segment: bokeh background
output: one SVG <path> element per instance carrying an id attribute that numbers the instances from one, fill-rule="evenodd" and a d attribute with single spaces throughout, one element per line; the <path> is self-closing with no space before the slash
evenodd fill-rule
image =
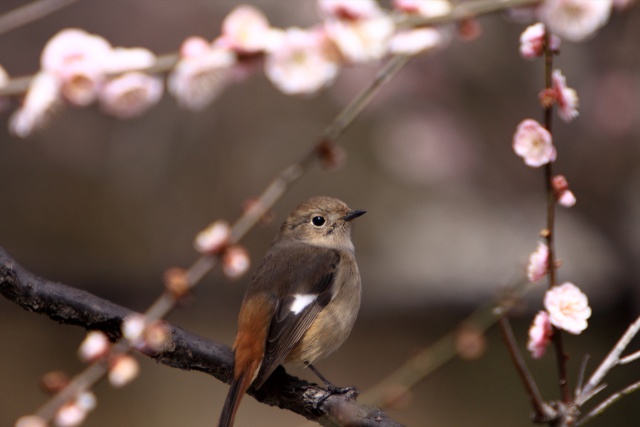
<path id="1" fill-rule="evenodd" d="M 337 384 L 370 388 L 411 355 L 435 342 L 477 307 L 490 301 L 506 286 L 522 278 L 528 256 L 545 221 L 543 172 L 526 167 L 510 148 L 516 125 L 526 117 L 542 119 L 536 96 L 543 83 L 542 61 L 526 62 L 518 56 L 518 38 L 525 25 L 502 14 L 481 18 L 482 36 L 470 42 L 455 38 L 450 48 L 412 61 L 377 97 L 342 138 L 347 156 L 346 167 L 329 173 L 315 167 L 275 206 L 275 222 L 255 229 L 244 241 L 255 264 L 266 250 L 280 222 L 297 203 L 314 195 L 332 195 L 368 212 L 355 226 L 354 239 L 364 284 L 364 301 L 354 333 L 340 351 L 317 366 Z M 97 108 L 61 110 L 47 127 L 25 141 L 9 135 L 6 124 L 12 108 L 0 113 L 0 243 L 25 267 L 42 276 L 86 290 L 133 309 L 143 310 L 160 291 L 163 271 L 172 266 L 188 266 L 197 258 L 191 244 L 196 233 L 216 218 L 236 219 L 247 199 L 258 194 L 278 171 L 301 157 L 346 103 L 371 80 L 380 64 L 345 68 L 333 87 L 311 98 L 284 97 L 260 73 L 243 83 L 229 87 L 211 107 L 196 114 L 180 110 L 170 96 L 141 118 L 123 122 L 103 115 Z M 592 369 L 639 312 L 640 233 L 640 7 L 615 14 L 595 38 L 580 44 L 565 42 L 555 62 L 581 97 L 580 117 L 569 126 L 555 118 L 554 135 L 559 154 L 554 170 L 566 176 L 579 202 L 571 209 L 558 208 L 557 249 L 563 263 L 558 278 L 574 282 L 587 293 L 594 311 L 588 329 L 580 336 L 566 336 L 572 385 L 584 354 L 590 354 Z M 47 40 L 64 27 L 78 27 L 105 37 L 115 46 L 144 46 L 159 54 L 176 51 L 186 36 L 217 37 L 221 21 L 237 2 L 223 0 L 83 0 L 39 21 L 0 36 L 0 62 L 13 77 L 37 71 L 40 52 Z M 531 409 L 496 329 L 491 329 L 481 358 L 452 361 L 429 377 L 387 412 L 397 420 L 411 426 L 527 426 Z M 216 420 L 228 387 L 203 374 L 177 371 L 142 358 L 142 376 L 121 391 L 104 384 L 97 385 L 98 405 L 85 426 L 208 426 Z M 37 388 L 40 376 L 59 368 L 74 373 L 83 367 L 74 354 L 85 332 L 27 312 L 0 298 L 0 425 L 12 425 L 17 417 L 34 411 L 46 398 Z M 229 344 L 233 341 L 237 312 L 249 275 L 232 283 L 215 271 L 198 287 L 190 303 L 170 314 L 170 322 L 206 337 Z M 274 25 L 307 27 L 319 22 L 314 1 L 255 0 Z M 236 424 L 263 426 L 304 426 L 302 417 L 245 399 Z M 640 417 L 640 393 L 627 397 L 590 426 L 633 426 Z M 523 351 L 529 322 L 540 307 L 545 284 L 540 284 L 514 312 L 514 327 Z M 537 362 L 525 355 L 547 400 L 558 398 L 552 354 Z M 602 396 L 640 379 L 638 364 L 615 369 Z M 26 2 L 2 0 L 0 14 Z M 310 373 L 295 369 L 291 372 L 315 380 Z"/>

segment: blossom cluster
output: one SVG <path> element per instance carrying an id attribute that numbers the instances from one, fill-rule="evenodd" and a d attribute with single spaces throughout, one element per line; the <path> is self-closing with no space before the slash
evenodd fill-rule
<path id="1" fill-rule="evenodd" d="M 125 119 L 139 116 L 160 99 L 163 92 L 163 83 L 160 77 L 151 75 L 142 71 L 154 65 L 156 60 L 155 55 L 147 49 L 114 47 L 105 39 L 78 29 L 65 29 L 58 33 L 45 45 L 40 58 L 40 70 L 32 80 L 22 105 L 10 118 L 10 128 L 16 136 L 25 137 L 46 121 L 47 117 L 64 101 L 77 106 L 87 106 L 97 102 L 106 113 Z"/>
<path id="2" fill-rule="evenodd" d="M 130 355 L 119 350 L 112 345 L 107 335 L 100 331 L 90 331 L 78 349 L 78 356 L 85 363 L 106 362 L 108 366 L 108 381 L 114 387 L 121 387 L 129 383 L 137 377 L 140 368 L 136 359 Z M 169 338 L 169 333 L 165 325 L 159 321 L 151 321 L 141 314 L 135 314 L 125 318 L 121 326 L 122 335 L 132 347 L 141 350 L 159 351 L 164 348 Z M 62 427 L 74 427 L 82 424 L 88 415 L 96 406 L 97 400 L 94 394 L 89 391 L 83 391 L 59 408 L 53 418 L 55 425 Z M 70 380 L 63 372 L 54 372 L 46 375 L 43 381 L 47 390 L 55 394 L 69 385 Z M 45 419 L 37 415 L 29 415 L 20 418 L 16 423 L 16 427 L 45 427 L 49 424 Z"/>
<path id="3" fill-rule="evenodd" d="M 512 146 L 515 153 L 523 159 L 526 165 L 535 168 L 554 162 L 557 157 L 557 151 L 551 133 L 535 119 L 524 119 L 518 125 L 512 141 Z M 551 72 L 551 86 L 541 91 L 539 95 L 540 104 L 546 109 L 557 107 L 560 118 L 566 122 L 570 122 L 578 116 L 578 109 L 579 101 L 577 93 L 574 89 L 567 86 L 565 77 L 560 70 L 556 69 Z M 546 48 L 552 55 L 558 51 L 560 44 L 560 38 L 551 32 L 541 21 L 526 28 L 520 37 L 520 53 L 523 58 L 530 59 L 543 56 Z M 558 202 L 561 206 L 570 207 L 574 205 L 576 201 L 575 197 L 569 188 L 566 178 L 557 175 L 552 181 L 554 193 Z M 572 0 L 579 3 L 580 0 Z"/>
<path id="4" fill-rule="evenodd" d="M 550 342 L 554 332 L 553 327 L 564 330 L 573 334 L 579 334 L 587 328 L 587 321 L 591 314 L 587 296 L 575 285 L 569 281 L 559 285 L 557 285 L 546 291 L 544 298 L 544 310 L 540 311 L 535 317 L 529 330 L 528 349 L 534 358 L 541 358 Z M 527 271 L 529 281 L 534 282 L 539 280 L 545 276 L 549 269 L 549 249 L 546 243 L 538 242 L 537 248 L 530 256 Z"/>
<path id="5" fill-rule="evenodd" d="M 612 5 L 612 1 L 606 0 L 596 2 L 581 0 L 545 0 L 536 11 L 541 21 L 530 26 L 520 35 L 520 53 L 523 58 L 529 60 L 548 55 L 555 55 L 559 50 L 562 37 L 576 42 L 587 38 L 605 23 L 608 18 Z M 556 330 L 564 330 L 573 334 L 579 334 L 587 328 L 587 321 L 591 314 L 587 297 L 577 286 L 569 281 L 558 285 L 552 282 L 544 297 L 544 310 L 539 311 L 535 317 L 529 330 L 528 349 L 534 358 L 542 358 Z M 535 168 L 550 164 L 557 159 L 557 151 L 550 131 L 534 119 L 525 119 L 519 124 L 513 137 L 512 146 L 515 153 L 523 159 L 526 165 Z M 539 93 L 539 100 L 542 107 L 547 110 L 557 106 L 559 117 L 566 122 L 570 122 L 578 116 L 578 97 L 575 90 L 567 86 L 565 77 L 560 70 L 551 70 L 551 84 Z M 527 276 L 530 282 L 538 282 L 557 266 L 550 256 L 549 245 L 539 241 L 536 250 L 530 255 L 527 267 Z M 557 203 L 565 207 L 572 207 L 577 201 L 564 175 L 549 176 L 549 187 Z"/>
<path id="6" fill-rule="evenodd" d="M 428 18 L 446 15 L 453 8 L 448 0 L 393 0 L 393 11 L 383 10 L 375 0 L 316 0 L 322 23 L 310 28 L 279 28 L 271 26 L 266 16 L 256 7 L 245 5 L 236 6 L 223 21 L 219 36 L 212 41 L 196 36 L 189 37 L 182 43 L 177 60 L 167 77 L 167 88 L 180 106 L 193 111 L 204 110 L 229 84 L 245 78 L 254 59 L 263 59 L 265 75 L 281 92 L 291 95 L 310 95 L 332 83 L 343 65 L 376 61 L 388 54 L 414 55 L 441 45 L 446 41 L 438 29 L 425 27 L 417 29 L 397 30 L 393 14 L 417 15 Z M 164 89 L 162 77 L 149 72 L 158 60 L 148 49 L 112 47 L 106 39 L 79 29 L 65 29 L 56 34 L 44 47 L 40 60 L 40 70 L 32 80 L 21 107 L 10 118 L 10 129 L 18 137 L 27 137 L 46 121 L 57 108 L 64 103 L 84 107 L 97 102 L 103 111 L 120 119 L 134 118 L 144 113 L 161 99 Z M 0 88 L 8 79 L 4 70 L 0 67 Z"/>

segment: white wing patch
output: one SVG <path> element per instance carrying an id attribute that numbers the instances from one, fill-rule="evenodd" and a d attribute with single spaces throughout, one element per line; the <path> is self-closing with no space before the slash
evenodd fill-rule
<path id="1" fill-rule="evenodd" d="M 318 295 L 316 294 L 294 294 L 294 300 L 290 308 L 291 312 L 297 315 L 309 305 L 315 301 Z"/>

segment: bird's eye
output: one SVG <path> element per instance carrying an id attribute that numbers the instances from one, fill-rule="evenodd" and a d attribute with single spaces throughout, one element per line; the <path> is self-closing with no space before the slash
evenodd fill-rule
<path id="1" fill-rule="evenodd" d="M 314 226 L 319 227 L 320 227 L 324 225 L 326 221 L 324 217 L 320 216 L 314 216 L 311 221 Z"/>

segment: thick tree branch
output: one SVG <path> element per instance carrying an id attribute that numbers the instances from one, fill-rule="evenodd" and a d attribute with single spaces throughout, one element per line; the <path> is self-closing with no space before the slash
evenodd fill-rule
<path id="1" fill-rule="evenodd" d="M 82 290 L 48 281 L 35 275 L 18 265 L 4 249 L 0 247 L 0 293 L 26 310 L 44 315 L 61 323 L 80 326 L 90 330 L 99 330 L 105 333 L 114 341 L 121 337 L 120 327 L 123 319 L 135 312 Z M 379 409 L 368 407 L 357 402 L 353 394 L 334 395 L 322 401 L 327 392 L 320 387 L 287 374 L 281 366 L 259 390 L 250 389 L 248 393 L 260 402 L 292 411 L 326 426 L 400 426 Z M 184 370 L 194 370 L 206 373 L 226 382 L 233 362 L 232 352 L 227 346 L 210 341 L 177 327 L 169 325 L 170 343 L 160 352 L 146 351 L 146 355 L 165 365 Z"/>

